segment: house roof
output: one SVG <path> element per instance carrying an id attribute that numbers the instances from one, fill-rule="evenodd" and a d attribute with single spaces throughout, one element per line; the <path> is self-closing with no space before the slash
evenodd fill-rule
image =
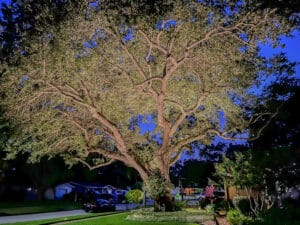
<path id="1" fill-rule="evenodd" d="M 103 185 L 92 183 L 87 183 L 71 182 L 73 181 L 65 183 L 55 186 L 57 187 L 62 186 L 64 186 L 72 188 L 81 189 L 85 189 L 90 188 L 88 189 L 103 188 L 108 188 L 114 190 L 118 189 L 111 185 Z"/>

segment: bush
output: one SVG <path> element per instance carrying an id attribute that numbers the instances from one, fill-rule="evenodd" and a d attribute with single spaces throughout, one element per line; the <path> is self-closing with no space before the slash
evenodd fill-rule
<path id="1" fill-rule="evenodd" d="M 228 201 L 222 200 L 224 201 L 221 201 L 217 203 L 216 204 L 216 209 L 219 210 L 223 210 L 228 211 L 230 208 L 230 202 Z"/>
<path id="2" fill-rule="evenodd" d="M 186 204 L 186 201 L 174 201 L 173 204 L 173 210 L 175 211 L 179 211 L 183 210 L 186 206 L 187 202 Z"/>
<path id="3" fill-rule="evenodd" d="M 245 196 L 237 196 L 233 198 L 233 203 L 234 207 L 238 210 L 244 215 L 249 216 L 251 213 L 250 203 L 249 199 Z"/>
<path id="4" fill-rule="evenodd" d="M 284 207 L 286 208 L 272 208 L 260 214 L 258 218 L 248 223 L 250 225 L 299 225 L 300 223 L 300 208 L 288 207 Z"/>
<path id="5" fill-rule="evenodd" d="M 141 202 L 143 199 L 143 193 L 142 191 L 137 189 L 133 189 L 133 190 L 128 191 L 125 196 L 126 200 L 130 203 L 141 203 Z"/>
<path id="6" fill-rule="evenodd" d="M 235 209 L 230 209 L 232 210 L 229 210 L 227 214 L 227 218 L 228 222 L 232 225 L 241 225 L 249 219 L 243 215 L 239 210 Z"/>
<path id="7" fill-rule="evenodd" d="M 213 213 L 215 209 L 215 205 L 214 204 L 210 204 L 205 207 L 206 212 L 211 213 Z"/>
<path id="8" fill-rule="evenodd" d="M 200 208 L 203 209 L 208 205 L 208 200 L 205 198 L 200 198 L 199 201 Z"/>

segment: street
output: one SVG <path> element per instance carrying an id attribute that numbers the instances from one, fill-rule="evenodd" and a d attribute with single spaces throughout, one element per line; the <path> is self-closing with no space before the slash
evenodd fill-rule
<path id="1" fill-rule="evenodd" d="M 54 212 L 45 213 L 31 214 L 22 215 L 10 216 L 6 216 L 0 217 L 0 224 L 7 223 L 23 222 L 28 221 L 40 220 L 58 218 L 66 218 L 72 216 L 87 214 L 84 210 L 80 209 L 77 210 L 64 211 Z M 116 206 L 116 210 L 118 211 L 122 211 L 131 209 L 135 208 L 139 205 L 137 204 L 117 204 Z"/>

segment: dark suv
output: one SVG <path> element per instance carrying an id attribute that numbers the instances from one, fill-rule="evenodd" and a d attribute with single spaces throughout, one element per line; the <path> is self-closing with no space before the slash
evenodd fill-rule
<path id="1" fill-rule="evenodd" d="M 108 194 L 98 194 L 97 197 L 98 198 L 102 199 L 107 200 L 110 202 L 114 203 L 115 205 L 118 201 L 118 196 L 116 195 L 110 194 L 106 193 Z"/>
<path id="2" fill-rule="evenodd" d="M 109 201 L 104 199 L 98 198 L 93 201 L 89 202 L 85 202 L 83 206 L 84 210 L 87 212 L 107 211 L 115 211 L 116 209 L 116 205 L 113 203 Z"/>
<path id="3" fill-rule="evenodd" d="M 106 194 L 98 194 L 92 191 L 85 193 L 83 208 L 86 212 L 106 211 L 115 211 L 116 209 L 116 207 L 114 199 L 110 195 Z"/>

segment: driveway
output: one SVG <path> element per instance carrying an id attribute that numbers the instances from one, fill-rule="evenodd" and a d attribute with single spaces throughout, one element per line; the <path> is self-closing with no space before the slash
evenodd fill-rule
<path id="1" fill-rule="evenodd" d="M 7 223 L 23 222 L 28 221 L 40 220 L 58 218 L 68 217 L 73 216 L 86 214 L 85 210 L 80 209 L 78 210 L 64 211 L 52 212 L 48 213 L 28 214 L 24 215 L 8 216 L 4 216 L 0 217 L 0 224 Z M 119 211 L 129 210 L 137 207 L 139 205 L 137 204 L 117 204 L 116 206 L 116 210 Z"/>

